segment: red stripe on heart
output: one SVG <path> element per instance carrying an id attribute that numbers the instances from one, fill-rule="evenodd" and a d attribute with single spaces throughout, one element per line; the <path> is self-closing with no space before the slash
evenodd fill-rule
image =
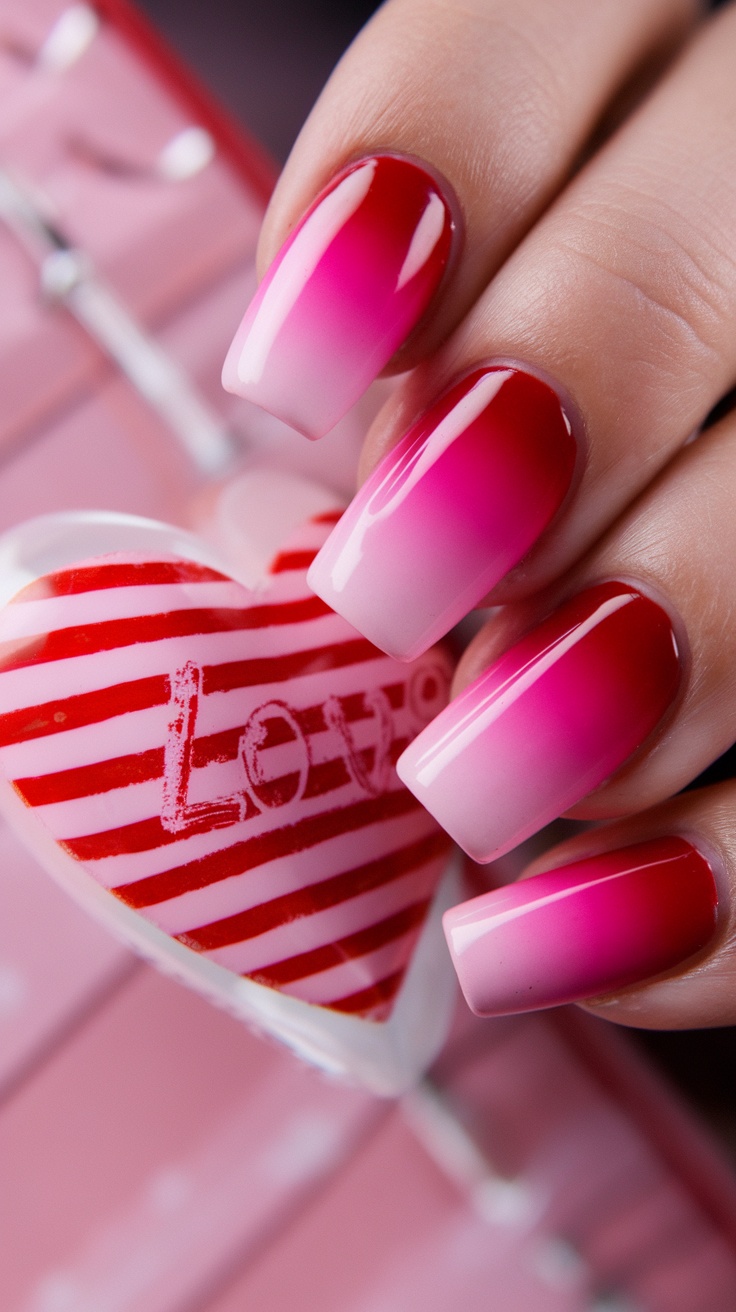
<path id="1" fill-rule="evenodd" d="M 13 785 L 29 806 L 41 806 L 98 794 L 162 777 L 165 750 L 158 748 L 59 771 L 16 779 Z M 194 768 L 236 759 L 240 748 L 241 728 L 235 728 L 194 739 L 192 747 Z M 335 786 L 322 782 L 323 776 L 347 781 L 347 770 L 341 757 L 311 767 L 304 797 L 320 795 Z M 84 723 L 102 721 L 106 716 L 94 714 L 91 720 L 84 720 L 63 711 L 65 718 L 60 724 L 58 719 L 60 702 L 47 704 L 57 709 L 50 712 L 44 707 L 29 708 L 39 720 L 50 719 L 58 731 Z M 314 706 L 296 713 L 295 718 L 305 734 L 310 735 L 326 731 L 328 727 L 321 706 Z M 373 713 L 365 706 L 363 693 L 338 698 L 348 724 L 370 719 Z M 404 686 L 393 684 L 381 688 L 394 708 L 403 706 Z M 407 738 L 396 738 L 391 745 L 391 759 L 394 764 L 408 743 Z M 149 707 L 125 704 L 120 700 L 121 712 Z M 168 700 L 168 693 L 153 704 Z M 104 692 L 115 693 L 115 688 Z"/>
<path id="2" fill-rule="evenodd" d="M 328 726 L 322 704 L 294 711 L 295 716 L 303 732 L 309 735 L 327 730 Z M 339 700 L 346 721 L 350 723 L 363 719 L 372 719 L 372 711 L 366 708 L 364 692 L 340 695 Z M 400 709 L 405 704 L 405 689 L 403 684 L 392 683 L 380 686 L 392 709 Z"/>
<path id="3" fill-rule="evenodd" d="M 240 875 L 268 862 L 304 851 L 331 838 L 383 821 L 423 809 L 414 797 L 403 789 L 380 797 L 320 813 L 279 829 L 244 840 L 227 849 L 206 855 L 159 874 L 152 875 L 112 890 L 121 900 L 138 909 L 154 905 L 195 889 L 200 889 L 236 875 Z"/>
<path id="4" fill-rule="evenodd" d="M 35 777 L 18 778 L 13 785 L 27 804 L 32 807 L 58 803 L 98 794 L 159 778 L 163 775 L 164 759 L 163 747 Z"/>
<path id="5" fill-rule="evenodd" d="M 316 515 L 312 518 L 311 523 L 321 525 L 331 526 L 339 522 L 344 512 L 342 510 L 336 509 L 337 510 L 327 511 Z"/>
<path id="6" fill-rule="evenodd" d="M 160 614 L 102 621 L 95 624 L 84 624 L 46 634 L 26 636 L 0 644 L 0 671 L 5 672 L 30 666 L 90 655 L 125 647 L 177 638 L 232 631 L 245 631 L 265 628 L 275 625 L 297 624 L 331 614 L 330 608 L 319 598 L 312 596 L 300 600 L 240 609 L 232 608 L 187 609 Z"/>
<path id="7" fill-rule="evenodd" d="M 13 782 L 16 790 L 30 807 L 54 804 L 96 795 L 133 785 L 152 781 L 162 777 L 164 762 L 164 749 L 159 748 L 36 777 L 20 778 Z M 305 799 L 323 795 L 347 783 L 350 777 L 343 758 L 337 757 L 310 766 L 303 795 Z M 220 763 L 237 758 L 241 734 L 240 729 L 210 736 L 204 751 L 204 739 L 194 745 L 194 766 L 199 769 L 211 763 Z M 391 745 L 390 756 L 393 764 L 410 741 L 404 737 L 395 739 Z M 370 771 L 373 764 L 373 748 L 366 748 L 358 754 Z M 276 790 L 283 781 L 277 777 L 270 781 Z"/>
<path id="8" fill-rule="evenodd" d="M 385 659 L 384 655 L 365 639 L 359 639 L 270 658 L 264 657 L 204 667 L 203 691 L 205 695 L 263 684 L 281 682 L 365 662 Z"/>
<path id="9" fill-rule="evenodd" d="M 147 751 L 41 776 L 21 778 L 14 781 L 14 788 L 31 808 L 94 796 L 120 788 L 153 781 L 163 776 L 164 749 L 151 749 Z M 324 795 L 348 783 L 351 776 L 341 755 L 310 766 L 303 794 L 305 799 Z M 195 769 L 211 763 L 220 763 L 237 758 L 241 732 L 236 730 L 212 736 L 206 745 L 211 750 L 205 751 L 195 744 L 194 759 Z M 390 745 L 390 759 L 393 766 L 409 744 L 409 737 L 395 738 Z M 368 771 L 372 770 L 374 762 L 374 748 L 366 748 L 356 753 Z M 269 781 L 276 791 L 290 775 Z M 215 749 L 213 741 L 221 740 L 223 745 Z"/>
<path id="10" fill-rule="evenodd" d="M 136 711 L 144 710 L 167 703 L 170 697 L 170 681 L 168 675 L 162 674 L 111 686 L 97 690 L 0 714 L 0 748 L 85 726 Z"/>
<path id="11" fill-rule="evenodd" d="M 70 855 L 83 862 L 94 861 L 114 856 L 130 855 L 154 850 L 181 840 L 182 834 L 165 829 L 159 815 L 111 829 L 74 838 L 57 840 Z M 198 826 L 187 830 L 187 834 L 207 832 L 212 829 L 234 824 L 238 816 L 238 809 L 235 805 L 227 815 L 222 816 L 219 824 L 215 824 L 204 815 Z M 242 818 L 246 820 L 258 814 L 258 810 L 248 795 L 244 794 L 245 813 Z"/>
<path id="12" fill-rule="evenodd" d="M 390 1006 L 399 990 L 405 974 L 405 968 L 380 980 L 375 984 L 358 992 L 322 1004 L 332 1010 L 347 1014 L 358 1015 L 371 1015 L 376 1019 L 383 1019 L 390 1012 Z"/>
<path id="13" fill-rule="evenodd" d="M 273 575 L 297 570 L 304 571 L 311 565 L 317 554 L 317 550 L 305 550 L 280 553 L 269 567 L 269 573 Z"/>
<path id="14" fill-rule="evenodd" d="M 13 605 L 29 601 L 81 594 L 111 588 L 206 582 L 230 582 L 226 575 L 198 563 L 181 559 L 173 561 L 115 562 L 65 570 L 50 574 L 27 585 L 11 600 Z"/>
<path id="15" fill-rule="evenodd" d="M 249 973 L 249 977 L 260 983 L 275 987 L 295 982 L 344 963 L 348 959 L 357 959 L 406 934 L 421 925 L 429 906 L 429 899 L 408 906 L 394 915 L 332 943 Z"/>
<path id="16" fill-rule="evenodd" d="M 138 710 L 145 710 L 169 701 L 170 683 L 167 675 L 156 675 L 0 714 L 0 748 L 14 744 L 84 726 Z M 382 654 L 365 639 L 315 648 L 280 658 L 231 663 L 221 666 L 205 667 L 205 693 L 232 690 L 265 682 L 265 673 L 269 674 L 268 682 L 283 682 L 300 675 L 340 668 L 353 664 L 382 658 Z M 296 713 L 306 719 L 311 716 L 319 720 L 321 729 L 326 727 L 321 707 Z M 400 701 L 392 701 L 392 705 L 402 705 Z M 305 725 L 306 732 L 315 730 Z"/>
<path id="17" fill-rule="evenodd" d="M 212 923 L 178 935 L 179 940 L 199 951 L 211 951 L 256 937 L 285 923 L 323 911 L 395 880 L 426 865 L 449 850 L 450 842 L 445 833 L 437 833 L 353 869 Z"/>

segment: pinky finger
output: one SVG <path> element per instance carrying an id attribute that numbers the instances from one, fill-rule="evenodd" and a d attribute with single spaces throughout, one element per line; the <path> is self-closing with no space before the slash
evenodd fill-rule
<path id="1" fill-rule="evenodd" d="M 736 780 L 680 796 L 635 816 L 585 832 L 543 855 L 519 882 L 472 899 L 445 913 L 445 933 L 467 1003 L 479 1015 L 509 1014 L 577 1001 L 610 1020 L 642 1028 L 678 1029 L 735 1024 L 736 1018 Z"/>

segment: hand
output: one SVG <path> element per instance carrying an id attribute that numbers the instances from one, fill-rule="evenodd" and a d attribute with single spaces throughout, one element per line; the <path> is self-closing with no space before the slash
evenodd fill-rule
<path id="1" fill-rule="evenodd" d="M 266 279 L 236 338 L 224 374 L 229 385 L 318 437 L 382 368 L 409 371 L 367 436 L 363 464 L 367 480 L 311 570 L 313 588 L 382 648 L 407 659 L 426 648 L 476 604 L 500 605 L 466 652 L 456 675 L 455 700 L 414 742 L 399 762 L 401 776 L 472 856 L 489 861 L 565 810 L 585 820 L 620 818 L 545 856 L 545 868 L 586 857 L 552 884 L 522 884 L 450 913 L 447 930 L 466 995 L 482 1011 L 512 1010 L 627 988 L 605 1003 L 607 1016 L 641 1026 L 713 1025 L 736 1021 L 734 784 L 668 801 L 736 737 L 736 418 L 729 416 L 687 445 L 736 378 L 736 7 L 707 22 L 693 0 L 447 0 L 391 0 L 364 31 L 337 69 L 295 147 L 269 210 L 260 247 Z M 512 924 L 517 972 L 500 987 L 499 963 L 510 950 Z M 676 844 L 634 852 L 619 849 L 665 837 Z M 614 863 L 586 860 L 616 848 Z"/>

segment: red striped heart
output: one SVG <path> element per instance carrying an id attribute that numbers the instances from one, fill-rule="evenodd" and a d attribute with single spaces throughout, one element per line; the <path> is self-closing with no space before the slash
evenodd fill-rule
<path id="1" fill-rule="evenodd" d="M 256 592 L 205 566 L 184 558 L 123 555 L 99 557 L 42 577 L 22 590 L 0 614 L 0 768 L 58 844 L 117 898 L 197 953 L 273 989 L 334 1011 L 379 1021 L 389 1016 L 447 857 L 448 841 L 398 779 L 393 765 L 405 745 L 445 703 L 451 667 L 438 648 L 408 667 L 384 656 L 306 589 L 305 573 L 336 516 L 327 514 L 309 522 L 272 564 L 267 582 Z"/>

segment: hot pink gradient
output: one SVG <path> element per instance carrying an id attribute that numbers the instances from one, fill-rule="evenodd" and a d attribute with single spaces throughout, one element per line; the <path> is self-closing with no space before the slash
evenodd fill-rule
<path id="1" fill-rule="evenodd" d="M 466 1000 L 476 1014 L 499 1015 L 558 1005 L 629 985 L 671 969 L 706 946 L 716 927 L 717 891 L 711 868 L 702 855 L 681 837 L 658 839 L 588 858 L 483 895 L 450 910 L 444 917 L 445 933 Z"/>
<path id="2" fill-rule="evenodd" d="M 603 782 L 645 741 L 674 697 L 681 677 L 678 652 L 670 621 L 661 607 L 625 583 L 611 582 L 592 587 L 567 603 L 507 652 L 456 698 L 405 750 L 396 766 L 400 777 L 466 852 L 481 863 L 502 855 L 555 818 Z"/>
<path id="3" fill-rule="evenodd" d="M 570 426 L 554 391 L 539 379 L 513 368 L 479 369 L 453 387 L 410 430 L 367 480 L 313 563 L 307 580 L 314 591 L 380 648 L 398 659 L 412 660 L 444 635 L 523 557 L 555 513 L 568 490 L 575 461 L 575 445 Z"/>
<path id="4" fill-rule="evenodd" d="M 310 438 L 319 438 L 332 428 L 370 385 L 420 318 L 441 279 L 449 255 L 453 224 L 450 212 L 433 179 L 415 163 L 391 156 L 378 156 L 361 161 L 337 177 L 320 196 L 277 256 L 249 307 L 226 357 L 222 378 L 224 387 L 271 412 Z"/>

